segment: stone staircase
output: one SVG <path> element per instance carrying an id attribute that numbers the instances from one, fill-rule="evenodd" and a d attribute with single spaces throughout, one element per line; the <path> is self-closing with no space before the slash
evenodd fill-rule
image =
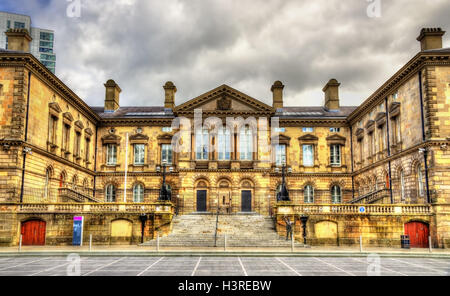
<path id="1" fill-rule="evenodd" d="M 263 216 L 256 214 L 238 214 L 234 215 L 219 215 L 217 238 L 217 247 L 224 247 L 225 234 L 227 237 L 227 247 L 291 247 L 291 241 L 286 241 L 285 237 L 280 237 L 275 230 L 272 218 Z M 216 214 L 189 214 L 175 217 L 172 222 L 172 231 L 170 235 L 160 238 L 160 246 L 177 247 L 213 247 L 216 224 Z M 156 246 L 156 239 L 143 243 L 145 246 Z M 303 247 L 303 245 L 295 241 L 295 247 Z"/>

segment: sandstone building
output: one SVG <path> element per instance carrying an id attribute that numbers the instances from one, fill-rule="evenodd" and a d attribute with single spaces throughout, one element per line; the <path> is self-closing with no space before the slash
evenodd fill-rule
<path id="1" fill-rule="evenodd" d="M 406 64 L 359 106 L 340 106 L 339 93 L 340 83 L 333 78 L 324 85 L 324 107 L 285 106 L 283 100 L 283 84 L 277 80 L 272 86 L 273 104 L 269 105 L 227 85 L 222 85 L 182 104 L 177 104 L 176 87 L 172 82 L 165 83 L 161 106 L 137 107 L 121 106 L 119 85 L 113 80 L 106 81 L 104 107 L 90 107 L 29 53 L 30 37 L 25 29 L 8 30 L 9 50 L 0 50 L 0 245 L 17 245 L 21 234 L 24 244 L 72 244 L 73 216 L 84 216 L 84 238 L 92 236 L 96 244 L 137 243 L 154 238 L 156 232 L 171 233 L 173 216 L 199 212 L 216 212 L 218 208 L 224 214 L 252 213 L 273 218 L 276 230 L 283 235 L 286 216 L 295 222 L 294 234 L 297 240 L 303 241 L 302 220 L 306 216 L 306 243 L 311 244 L 354 244 L 362 237 L 365 244 L 400 246 L 400 235 L 410 234 L 412 246 L 426 247 L 430 236 L 434 247 L 447 247 L 450 239 L 450 151 L 450 49 L 442 47 L 443 30 L 433 28 L 420 31 L 421 50 Z M 282 182 L 284 170 L 289 201 L 277 201 Z M 171 201 L 160 201 L 162 184 Z M 174 151 L 174 137 L 180 137 L 177 143 L 185 149 Z M 200 126 L 194 123 L 200 109 Z M 228 125 L 227 118 L 237 119 Z"/>

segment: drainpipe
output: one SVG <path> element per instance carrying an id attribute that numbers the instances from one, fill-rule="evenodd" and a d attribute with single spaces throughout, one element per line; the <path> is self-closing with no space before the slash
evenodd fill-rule
<path id="1" fill-rule="evenodd" d="M 390 132 L 389 123 L 388 104 L 388 99 L 389 98 L 385 97 L 385 104 L 386 124 L 386 131 L 387 143 L 387 147 L 388 157 L 392 156 L 391 155 L 390 148 L 390 135 L 389 137 Z M 391 160 L 389 160 L 388 163 L 388 168 L 389 184 L 389 188 L 391 204 L 395 203 L 394 202 L 393 197 L 392 187 L 391 168 Z"/>
<path id="2" fill-rule="evenodd" d="M 426 141 L 425 127 L 424 114 L 423 97 L 422 82 L 422 74 L 421 69 L 418 73 L 419 85 L 419 92 L 421 111 L 421 119 L 422 133 L 422 137 L 424 144 Z M 426 185 L 427 203 L 431 203 L 429 188 L 428 168 L 428 164 L 427 160 L 428 152 L 427 147 L 425 147 L 423 155 L 424 155 L 424 163 L 425 173 Z"/>
<path id="3" fill-rule="evenodd" d="M 98 150 L 97 146 L 98 138 L 97 140 L 98 132 L 98 123 L 96 123 L 95 132 L 95 147 L 94 152 L 95 150 L 94 161 L 94 178 L 93 193 L 93 197 L 95 197 L 96 193 L 96 177 L 97 167 L 96 169 L 97 161 L 97 156 Z"/>
<path id="4" fill-rule="evenodd" d="M 31 72 L 29 69 L 28 76 L 27 99 L 26 115 L 25 120 L 25 130 L 24 141 L 26 144 L 28 137 L 28 131 L 29 111 L 30 94 L 31 78 Z M 23 201 L 24 183 L 25 178 L 26 158 L 27 153 L 23 151 L 23 162 L 22 171 L 21 186 L 20 199 L 20 203 L 24 202 Z"/>
<path id="5" fill-rule="evenodd" d="M 354 186 L 354 174 L 353 176 L 354 169 L 354 165 L 353 148 L 353 132 L 352 125 L 350 125 L 350 132 L 351 150 L 351 163 L 352 181 L 352 199 L 356 198 L 355 197 Z"/>

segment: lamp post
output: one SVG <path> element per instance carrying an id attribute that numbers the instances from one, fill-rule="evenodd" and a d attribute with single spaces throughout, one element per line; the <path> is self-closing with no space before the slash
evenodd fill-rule
<path id="1" fill-rule="evenodd" d="M 165 180 L 166 176 L 166 172 L 167 162 L 163 162 L 162 165 L 162 174 L 163 180 L 161 190 L 160 188 L 159 199 L 157 200 L 164 201 L 170 201 L 171 199 L 171 192 L 168 191 L 167 188 Z M 171 173 L 173 172 L 173 168 L 171 165 L 169 168 L 169 172 Z M 157 169 L 157 172 L 161 172 L 161 168 L 159 166 L 155 169 Z"/>
<path id="2" fill-rule="evenodd" d="M 305 246 L 306 244 L 306 239 L 307 235 L 306 228 L 306 224 L 309 217 L 308 216 L 303 214 L 304 215 L 300 215 L 300 219 L 302 223 L 303 233 L 303 239 Z"/>
<path id="3" fill-rule="evenodd" d="M 144 213 L 144 209 L 143 208 L 143 213 L 140 214 L 139 218 L 141 222 L 141 243 L 144 243 L 144 238 L 145 226 L 146 222 L 148 219 L 148 217 L 146 213 Z"/>
<path id="4" fill-rule="evenodd" d="M 285 178 L 286 172 L 286 166 L 284 163 L 281 170 L 282 172 L 282 182 L 280 191 L 277 194 L 277 201 L 290 201 L 289 194 L 286 184 Z M 279 172 L 279 168 L 278 167 L 274 170 L 278 173 Z M 291 172 L 291 168 L 290 169 L 289 167 L 288 172 Z"/>

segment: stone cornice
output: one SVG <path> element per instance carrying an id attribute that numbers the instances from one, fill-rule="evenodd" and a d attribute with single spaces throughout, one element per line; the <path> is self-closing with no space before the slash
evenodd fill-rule
<path id="1" fill-rule="evenodd" d="M 49 70 L 35 57 L 31 53 L 2 52 L 0 55 L 0 67 L 9 67 L 13 66 L 25 67 L 45 83 L 63 98 L 68 100 L 71 105 L 90 120 L 96 123 L 102 119 L 80 98 L 68 87 L 54 74 Z"/>
<path id="2" fill-rule="evenodd" d="M 432 65 L 450 65 L 450 53 L 438 52 L 420 52 L 414 57 L 379 88 L 357 108 L 347 117 L 348 121 L 352 124 L 361 119 L 365 115 L 367 111 L 383 101 L 385 97 L 386 97 L 393 93 L 398 87 L 401 84 L 419 71 L 422 67 Z"/>

